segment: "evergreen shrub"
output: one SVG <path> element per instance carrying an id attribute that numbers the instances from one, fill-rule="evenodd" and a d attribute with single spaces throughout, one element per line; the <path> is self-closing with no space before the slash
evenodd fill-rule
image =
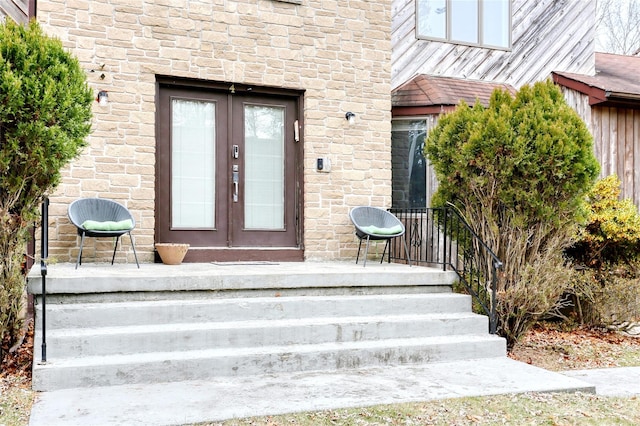
<path id="1" fill-rule="evenodd" d="M 86 82 L 86 77 L 76 58 L 64 50 L 61 41 L 46 36 L 35 20 L 25 27 L 8 20 L 0 26 L 0 171 L 1 175 L 0 184 L 0 363 L 2 359 L 2 350 L 7 350 L 18 342 L 21 334 L 23 302 L 26 280 L 21 268 L 26 244 L 29 238 L 29 228 L 37 218 L 39 206 L 45 194 L 57 186 L 61 178 L 61 169 L 81 152 L 91 128 L 93 94 Z"/>
<path id="2" fill-rule="evenodd" d="M 566 103 L 560 90 L 550 81 L 524 86 L 514 96 L 503 90 L 495 90 L 486 109 L 477 102 L 472 108 L 462 102 L 453 112 L 443 116 L 427 137 L 425 151 L 434 167 L 439 186 L 431 201 L 434 208 L 451 202 L 462 214 L 475 231 L 505 264 L 497 278 L 498 333 L 505 337 L 510 348 L 542 316 L 555 305 L 567 287 L 567 270 L 563 253 L 574 232 L 574 225 L 583 218 L 581 206 L 584 196 L 591 187 L 599 171 L 598 163 L 593 153 L 591 136 L 581 118 Z M 486 282 L 491 283 L 491 271 L 486 269 Z"/>

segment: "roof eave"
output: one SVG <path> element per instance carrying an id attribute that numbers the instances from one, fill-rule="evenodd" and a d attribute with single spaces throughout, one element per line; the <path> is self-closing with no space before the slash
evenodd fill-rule
<path id="1" fill-rule="evenodd" d="M 616 99 L 624 101 L 640 101 L 640 94 L 632 93 L 618 92 L 610 91 L 606 91 L 606 95 L 607 99 L 613 100 Z"/>
<path id="2" fill-rule="evenodd" d="M 607 93 L 604 89 L 597 87 L 588 84 L 554 72 L 552 72 L 553 81 L 557 84 L 579 92 L 588 96 L 589 98 L 589 103 L 591 106 L 603 103 L 608 101 Z"/>
<path id="3" fill-rule="evenodd" d="M 392 109 L 392 117 L 396 118 L 401 117 L 412 117 L 439 114 L 441 114 L 453 111 L 456 107 L 456 105 L 446 105 L 443 104 L 439 105 L 432 105 L 394 106 Z"/>

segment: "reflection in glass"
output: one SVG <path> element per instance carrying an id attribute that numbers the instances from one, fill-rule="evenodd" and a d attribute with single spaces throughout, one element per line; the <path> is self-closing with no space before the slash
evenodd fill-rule
<path id="1" fill-rule="evenodd" d="M 446 39 L 446 0 L 418 0 L 418 33 L 422 36 Z"/>
<path id="2" fill-rule="evenodd" d="M 466 42 L 475 44 L 479 42 L 478 37 L 478 0 L 456 0 L 451 3 L 451 39 L 454 41 Z"/>
<path id="3" fill-rule="evenodd" d="M 467 44 L 503 48 L 510 48 L 511 23 L 510 14 L 510 0 L 417 0 L 416 29 L 418 36 Z"/>
<path id="4" fill-rule="evenodd" d="M 254 105 L 245 105 L 244 111 L 245 117 L 245 176 L 244 229 L 284 230 L 284 123 L 285 109 L 281 107 Z"/>
<path id="5" fill-rule="evenodd" d="M 211 102 L 189 100 L 173 99 L 171 106 L 171 228 L 215 228 L 215 223 L 215 104 Z"/>
<path id="6" fill-rule="evenodd" d="M 483 0 L 483 44 L 498 47 L 509 47 L 509 2 L 504 0 Z M 496 25 L 496 23 L 501 23 L 501 25 Z"/>
<path id="7" fill-rule="evenodd" d="M 392 205 L 396 208 L 421 208 L 427 206 L 426 193 L 426 184 L 427 162 L 424 155 L 424 148 L 427 129 L 425 120 L 394 120 L 392 124 Z"/>

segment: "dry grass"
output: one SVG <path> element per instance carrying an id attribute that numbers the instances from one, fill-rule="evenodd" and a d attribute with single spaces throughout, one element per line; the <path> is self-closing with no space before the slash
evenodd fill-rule
<path id="1" fill-rule="evenodd" d="M 31 408 L 36 394 L 31 389 L 31 370 L 33 354 L 33 326 L 30 322 L 22 345 L 14 351 L 5 355 L 4 360 L 0 360 L 2 369 L 0 372 L 0 426 L 20 426 L 28 424 Z"/>
<path id="2" fill-rule="evenodd" d="M 494 425 L 634 425 L 640 424 L 640 398 L 613 398 L 581 393 L 571 393 L 541 394 L 531 393 L 526 394 L 454 399 L 430 402 L 327 411 L 245 419 L 207 424 L 214 426 L 283 426 L 287 425 L 306 426 L 339 425 L 469 425 L 475 426 Z"/>
<path id="3" fill-rule="evenodd" d="M 34 397 L 34 393 L 31 389 L 31 382 L 29 378 L 19 375 L 2 375 L 0 378 L 0 426 L 16 426 L 28 424 L 30 412 Z"/>

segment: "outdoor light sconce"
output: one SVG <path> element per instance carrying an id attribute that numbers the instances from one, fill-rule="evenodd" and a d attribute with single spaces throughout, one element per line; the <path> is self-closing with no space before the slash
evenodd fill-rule
<path id="1" fill-rule="evenodd" d="M 106 106 L 108 103 L 108 92 L 104 90 L 102 90 L 98 92 L 96 100 L 99 104 L 101 106 Z"/>
<path id="2" fill-rule="evenodd" d="M 355 114 L 351 112 L 347 112 L 345 115 L 346 120 L 349 122 L 349 125 L 354 125 L 355 123 L 355 119 L 356 115 Z"/>

